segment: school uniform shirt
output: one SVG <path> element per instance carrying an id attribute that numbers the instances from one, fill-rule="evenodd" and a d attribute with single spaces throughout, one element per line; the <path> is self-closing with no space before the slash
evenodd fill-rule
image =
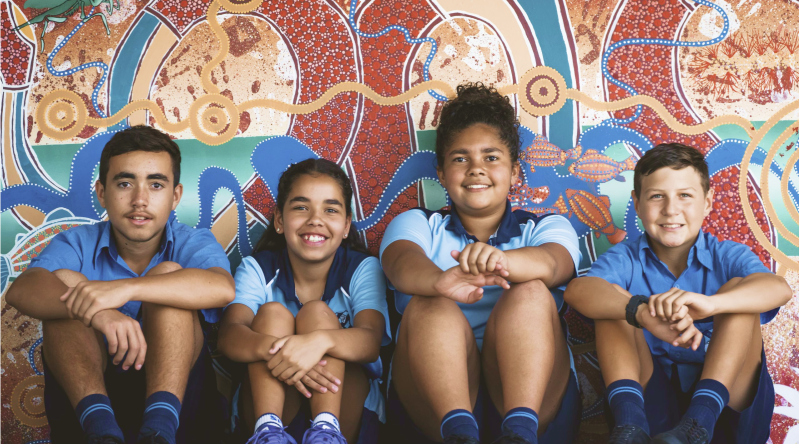
<path id="1" fill-rule="evenodd" d="M 386 248 L 394 242 L 401 240 L 408 240 L 420 246 L 428 258 L 442 270 L 447 270 L 459 264 L 451 255 L 452 250 L 462 251 L 468 244 L 478 242 L 477 238 L 467 233 L 454 206 L 452 210 L 431 211 L 419 208 L 408 211 L 399 215 L 392 220 L 385 233 L 380 248 L 381 258 Z M 508 202 L 498 229 L 488 240 L 488 244 L 503 251 L 552 243 L 557 243 L 567 249 L 577 270 L 581 256 L 576 232 L 566 218 L 558 215 L 550 215 L 539 217 L 531 213 L 519 210 L 513 211 L 510 202 Z M 458 303 L 473 330 L 478 346 L 481 350 L 486 324 L 493 308 L 504 290 L 499 286 L 486 286 L 481 300 L 472 304 Z M 389 282 L 389 287 L 395 290 L 396 308 L 401 315 L 413 296 L 397 291 Z M 565 286 L 552 290 L 559 311 L 563 303 L 563 290 Z"/>
<path id="2" fill-rule="evenodd" d="M 753 273 L 766 273 L 770 272 L 753 252 L 745 245 L 730 241 L 720 241 L 710 233 L 700 232 L 688 255 L 687 267 L 679 277 L 675 277 L 668 268 L 655 254 L 649 244 L 647 235 L 615 245 L 597 259 L 586 276 L 598 277 L 624 288 L 633 295 L 649 296 L 666 292 L 672 288 L 712 296 L 730 280 L 737 277 L 743 278 Z M 671 379 L 672 363 L 676 365 L 682 389 L 686 393 L 700 375 L 713 329 L 712 317 L 705 320 L 695 320 L 694 324 L 703 334 L 703 341 L 696 351 L 673 346 L 643 330 L 652 355 Z M 775 317 L 779 308 L 761 314 L 761 324 L 765 324 Z"/>
<path id="3" fill-rule="evenodd" d="M 76 227 L 56 235 L 45 249 L 28 266 L 43 268 L 52 272 L 61 269 L 70 270 L 81 273 L 89 280 L 108 281 L 145 276 L 152 268 L 165 261 L 175 262 L 183 268 L 207 269 L 218 267 L 230 272 L 230 263 L 222 247 L 208 229 L 196 229 L 179 223 L 173 211 L 166 224 L 159 249 L 141 275 L 132 271 L 123 258 L 119 256 L 111 228 L 111 223 L 107 221 Z M 129 301 L 117 310 L 130 317 L 140 321 L 141 301 Z M 201 310 L 207 322 L 214 323 L 219 321 L 222 311 L 220 307 Z"/>
<path id="4" fill-rule="evenodd" d="M 381 345 L 391 344 L 388 309 L 386 299 L 386 287 L 384 275 L 377 259 L 362 253 L 343 247 L 338 247 L 329 271 L 322 299 L 337 316 L 342 328 L 352 328 L 355 315 L 364 310 L 376 310 L 384 317 L 385 327 Z M 269 302 L 278 302 L 285 306 L 295 317 L 303 305 L 297 297 L 291 264 L 286 249 L 276 251 L 265 250 L 244 258 L 235 274 L 236 296 L 231 304 L 241 304 L 250 308 L 255 315 L 261 306 Z M 379 357 L 375 362 L 364 365 L 364 369 L 370 380 L 370 391 L 363 406 L 376 413 L 381 421 L 385 423 L 385 408 L 379 385 L 382 372 L 382 363 Z"/>

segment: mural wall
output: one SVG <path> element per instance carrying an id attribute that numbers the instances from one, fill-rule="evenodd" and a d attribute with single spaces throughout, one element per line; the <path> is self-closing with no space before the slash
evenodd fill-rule
<path id="1" fill-rule="evenodd" d="M 461 81 L 483 81 L 509 95 L 523 125 L 523 176 L 512 193 L 513 206 L 534 212 L 565 214 L 581 236 L 582 271 L 613 244 L 642 235 L 630 202 L 633 168 L 642 153 L 664 140 L 692 144 L 707 156 L 717 200 L 704 228 L 721 238 L 748 244 L 771 270 L 786 277 L 799 292 L 799 148 L 799 3 L 795 0 L 549 0 L 286 0 L 0 0 L 0 72 L 2 80 L 2 174 L 0 254 L 2 292 L 58 232 L 104 219 L 93 191 L 100 151 L 112 134 L 128 125 L 148 123 L 169 133 L 182 149 L 184 198 L 176 212 L 182 223 L 211 229 L 236 267 L 267 225 L 279 174 L 290 163 L 315 155 L 335 160 L 355 183 L 355 225 L 374 252 L 389 221 L 400 212 L 421 205 L 435 210 L 447 204 L 447 195 L 435 180 L 433 146 L 441 107 Z M 10 443 L 49 442 L 42 396 L 41 324 L 2 303 L 2 439 Z M 769 365 L 778 393 L 771 437 L 773 443 L 799 443 L 799 308 L 793 300 L 763 329 Z M 572 312 L 567 314 L 582 387 L 584 408 L 580 442 L 604 442 L 607 431 L 602 415 L 602 385 L 590 327 Z"/>

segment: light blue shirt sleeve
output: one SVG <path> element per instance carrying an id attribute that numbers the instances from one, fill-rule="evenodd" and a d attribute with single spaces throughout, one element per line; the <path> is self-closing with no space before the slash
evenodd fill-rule
<path id="1" fill-rule="evenodd" d="M 565 218 L 558 215 L 546 217 L 540 220 L 535 226 L 526 246 L 539 246 L 548 243 L 556 243 L 566 248 L 573 260 L 575 273 L 579 268 L 581 258 L 581 254 L 577 235 L 571 223 Z"/>
<path id="2" fill-rule="evenodd" d="M 633 267 L 632 258 L 629 253 L 629 248 L 623 243 L 614 246 L 600 256 L 592 265 L 586 276 L 597 277 L 601 278 L 612 284 L 615 284 L 627 290 L 631 289 Z"/>
<path id="3" fill-rule="evenodd" d="M 76 236 L 70 235 L 69 232 L 63 232 L 54 236 L 44 250 L 31 260 L 29 268 L 43 268 L 51 272 L 61 269 L 71 270 L 77 272 L 82 272 L 83 255 L 79 250 L 79 243 L 74 242 Z"/>
<path id="4" fill-rule="evenodd" d="M 379 312 L 383 315 L 385 323 L 385 330 L 381 344 L 384 346 L 391 343 L 391 336 L 387 302 L 386 299 L 386 283 L 384 274 L 377 258 L 369 257 L 361 262 L 354 273 L 350 285 L 350 295 L 353 313 L 353 319 L 360 311 L 370 309 L 375 310 Z"/>
<path id="5" fill-rule="evenodd" d="M 236 292 L 235 298 L 228 306 L 235 304 L 241 304 L 247 306 L 252 310 L 253 314 L 257 314 L 259 307 L 267 302 L 267 283 L 261 269 L 254 257 L 249 256 L 244 258 L 238 267 L 234 278 L 235 282 Z"/>
<path id="6" fill-rule="evenodd" d="M 428 257 L 432 257 L 432 252 L 433 238 L 427 216 L 422 210 L 414 209 L 405 212 L 397 216 L 391 221 L 384 234 L 380 248 L 380 256 L 381 260 L 385 250 L 391 243 L 401 240 L 408 240 L 420 246 Z"/>
<path id="7" fill-rule="evenodd" d="M 230 273 L 230 263 L 224 250 L 209 229 L 199 229 L 187 228 L 192 231 L 184 242 L 179 246 L 179 250 L 176 256 L 177 262 L 184 268 L 210 269 L 208 268 L 219 267 Z"/>

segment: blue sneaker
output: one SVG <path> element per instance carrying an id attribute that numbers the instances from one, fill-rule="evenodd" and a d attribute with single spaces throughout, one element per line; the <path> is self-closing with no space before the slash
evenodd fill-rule
<path id="1" fill-rule="evenodd" d="M 271 425 L 265 425 L 255 433 L 247 442 L 247 444 L 297 444 L 293 437 L 290 436 L 283 428 Z"/>
<path id="2" fill-rule="evenodd" d="M 303 436 L 302 444 L 347 444 L 347 442 L 343 435 L 331 425 L 325 422 L 321 422 L 307 430 Z"/>

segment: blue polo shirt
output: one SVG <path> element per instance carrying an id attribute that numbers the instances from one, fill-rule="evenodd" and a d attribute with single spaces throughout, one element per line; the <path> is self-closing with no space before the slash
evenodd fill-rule
<path id="1" fill-rule="evenodd" d="M 337 316 L 342 328 L 352 328 L 355 315 L 362 311 L 370 309 L 378 311 L 384 317 L 385 329 L 381 345 L 391 344 L 389 320 L 386 298 L 386 287 L 384 275 L 377 259 L 362 253 L 343 247 L 338 247 L 329 271 L 322 299 Z M 244 258 L 235 273 L 236 297 L 231 304 L 241 304 L 250 308 L 255 315 L 261 306 L 269 302 L 279 302 L 295 316 L 303 306 L 296 294 L 291 264 L 286 249 L 276 251 L 265 250 Z M 363 366 L 370 381 L 370 392 L 365 400 L 364 407 L 376 413 L 382 422 L 385 422 L 385 412 L 384 401 L 379 388 L 379 378 L 382 374 L 382 363 L 379 357 L 375 362 Z"/>
<path id="2" fill-rule="evenodd" d="M 673 288 L 711 296 L 730 280 L 737 277 L 743 278 L 753 273 L 766 273 L 770 272 L 753 252 L 745 245 L 730 241 L 720 241 L 711 234 L 700 232 L 688 255 L 687 267 L 679 277 L 675 277 L 664 263 L 658 258 L 650 247 L 647 235 L 615 245 L 597 259 L 586 276 L 598 277 L 624 288 L 632 294 L 648 296 L 663 293 Z M 701 345 L 696 351 L 673 346 L 655 337 L 645 330 L 644 333 L 654 359 L 656 359 L 670 378 L 672 373 L 672 364 L 676 364 L 683 392 L 687 392 L 700 375 L 713 329 L 712 317 L 706 320 L 695 321 L 695 325 L 704 335 Z M 765 324 L 775 317 L 779 308 L 761 314 L 761 323 Z"/>
<path id="3" fill-rule="evenodd" d="M 459 264 L 451 256 L 451 250 L 461 251 L 468 245 L 479 240 L 466 231 L 457 213 L 454 209 L 445 211 L 431 211 L 423 209 L 414 209 L 401 214 L 393 219 L 385 232 L 380 249 L 380 257 L 391 243 L 401 240 L 408 240 L 420 246 L 427 257 L 433 261 L 441 270 L 447 270 Z M 581 257 L 576 232 L 566 218 L 558 215 L 548 215 L 539 217 L 531 213 L 519 210 L 513 211 L 510 202 L 508 202 L 498 229 L 489 239 L 488 244 L 505 251 L 551 243 L 556 243 L 566 248 L 570 254 L 576 271 Z M 486 324 L 493 308 L 504 290 L 499 286 L 486 286 L 481 300 L 472 304 L 458 303 L 460 307 L 473 329 L 478 345 L 481 349 Z M 412 296 L 395 290 L 395 301 L 398 312 L 403 313 Z M 551 289 L 559 310 L 563 303 L 563 291 L 565 285 L 557 289 Z"/>
<path id="4" fill-rule="evenodd" d="M 82 273 L 88 280 L 109 281 L 144 276 L 150 269 L 165 261 L 175 262 L 184 268 L 210 269 L 217 266 L 229 272 L 230 264 L 223 248 L 208 229 L 196 229 L 179 223 L 173 212 L 167 221 L 159 249 L 142 274 L 136 274 L 118 254 L 114 239 L 112 235 L 111 225 L 108 221 L 76 227 L 56 235 L 45 249 L 31 261 L 30 267 L 38 267 L 53 271 L 64 269 Z M 130 301 L 117 310 L 134 319 L 140 319 L 141 301 Z M 221 314 L 221 307 L 201 310 L 207 322 L 218 322 Z"/>

